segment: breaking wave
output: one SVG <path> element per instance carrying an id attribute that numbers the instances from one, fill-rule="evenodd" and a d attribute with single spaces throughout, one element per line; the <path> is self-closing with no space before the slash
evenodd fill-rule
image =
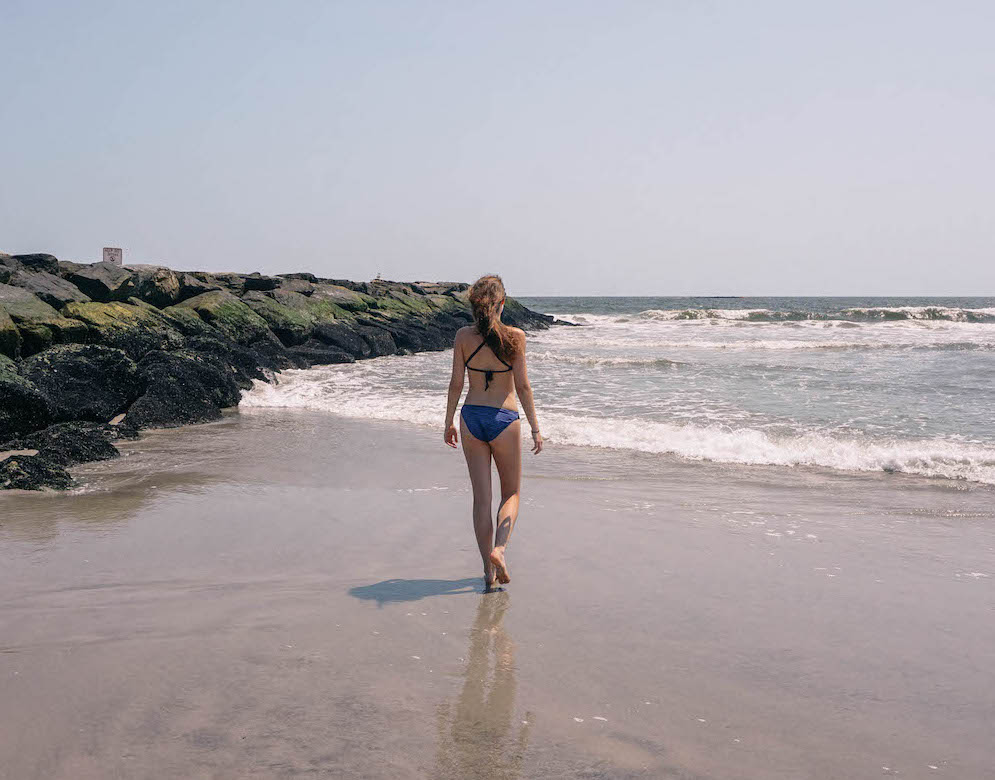
<path id="1" fill-rule="evenodd" d="M 840 320 L 854 322 L 877 322 L 910 320 L 923 321 L 939 321 L 973 323 L 995 323 L 995 308 L 955 308 L 932 306 L 904 306 L 899 307 L 844 308 L 834 312 L 816 312 L 796 310 L 747 309 L 685 309 L 681 310 L 649 309 L 632 316 L 639 319 L 665 321 L 694 320 L 728 320 L 753 322 L 818 321 Z"/>
<path id="2" fill-rule="evenodd" d="M 727 425 L 674 424 L 641 419 L 600 417 L 549 412 L 543 414 L 544 435 L 552 443 L 673 455 L 684 459 L 748 465 L 807 466 L 854 472 L 888 472 L 967 481 L 995 485 L 995 447 L 945 439 L 874 439 L 838 436 L 819 432 L 800 432 L 781 436 L 749 427 L 737 428 Z M 257 381 L 243 396 L 242 409 L 288 408 L 328 412 L 356 418 L 400 421 L 438 427 L 440 412 L 437 395 L 406 392 L 389 394 L 378 392 L 361 377 L 317 369 L 285 372 L 277 385 Z"/>

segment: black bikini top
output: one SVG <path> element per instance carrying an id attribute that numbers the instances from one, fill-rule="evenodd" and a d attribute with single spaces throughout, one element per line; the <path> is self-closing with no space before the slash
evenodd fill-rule
<path id="1" fill-rule="evenodd" d="M 504 373 L 513 370 L 512 366 L 502 359 L 495 352 L 495 356 L 508 368 L 498 370 L 494 369 L 481 369 L 470 367 L 468 363 L 487 342 L 483 340 L 481 343 L 465 361 L 465 366 L 468 370 L 480 372 L 485 374 L 485 390 L 489 387 L 489 383 L 493 378 L 493 373 Z"/>

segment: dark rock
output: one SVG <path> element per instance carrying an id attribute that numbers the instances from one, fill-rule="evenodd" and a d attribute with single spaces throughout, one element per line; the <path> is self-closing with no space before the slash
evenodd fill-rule
<path id="1" fill-rule="evenodd" d="M 138 360 L 150 351 L 180 348 L 184 342 L 182 334 L 172 325 L 171 320 L 158 309 L 137 299 L 130 299 L 127 303 L 119 302 L 104 303 L 96 302 L 67 304 L 61 312 L 67 317 L 72 318 L 85 325 L 87 333 L 86 341 L 122 349 L 134 360 Z"/>
<path id="2" fill-rule="evenodd" d="M 364 324 L 385 330 L 390 334 L 397 349 L 412 352 L 443 350 L 451 346 L 453 337 L 445 335 L 440 329 L 419 322 L 410 317 L 404 317 L 377 322 L 366 320 Z"/>
<path id="3" fill-rule="evenodd" d="M 319 278 L 313 274 L 308 272 L 297 272 L 293 273 L 279 274 L 279 278 L 290 280 L 304 280 L 313 283 L 319 281 Z"/>
<path id="4" fill-rule="evenodd" d="M 0 442 L 34 431 L 49 425 L 52 419 L 52 405 L 46 396 L 33 384 L 20 375 L 14 362 L 0 355 Z"/>
<path id="5" fill-rule="evenodd" d="M 351 326 L 344 324 L 343 323 L 321 323 L 315 326 L 313 332 L 314 338 L 318 341 L 341 350 L 358 359 L 368 358 L 375 355 L 370 343 L 357 331 L 361 326 Z M 383 332 L 387 339 L 391 339 L 388 333 Z M 387 354 L 394 354 L 395 348 Z"/>
<path id="6" fill-rule="evenodd" d="M 143 392 L 144 385 L 135 363 L 121 350 L 99 345 L 59 345 L 25 361 L 21 369 L 22 375 L 37 387 L 52 403 L 54 421 L 89 421 L 105 422 L 127 409 L 129 404 Z"/>
<path id="7" fill-rule="evenodd" d="M 89 266 L 91 264 L 85 263 L 79 263 L 71 261 L 60 260 L 58 263 L 58 275 L 67 280 L 72 274 L 81 269 Z"/>
<path id="8" fill-rule="evenodd" d="M 355 326 L 355 331 L 366 341 L 370 348 L 370 356 L 374 357 L 397 354 L 398 346 L 389 330 L 377 325 L 363 324 Z"/>
<path id="9" fill-rule="evenodd" d="M 147 386 L 146 392 L 131 406 L 125 418 L 126 423 L 136 428 L 163 428 L 210 421 L 220 419 L 222 408 L 238 405 L 240 392 L 232 373 L 211 360 L 192 352 L 175 353 L 155 352 L 146 356 L 140 363 L 141 376 Z"/>
<path id="10" fill-rule="evenodd" d="M 15 358 L 19 357 L 21 349 L 21 337 L 13 321 L 10 317 L 6 310 L 0 307 L 0 356 L 6 356 L 11 358 Z"/>
<path id="11" fill-rule="evenodd" d="M 34 271 L 42 271 L 57 275 L 59 272 L 59 262 L 56 257 L 49 254 L 24 254 L 10 256 L 25 268 Z"/>
<path id="12" fill-rule="evenodd" d="M 216 272 L 211 274 L 212 279 L 223 289 L 237 296 L 241 296 L 246 291 L 244 279 L 245 275 L 237 273 L 227 272 Z"/>
<path id="13" fill-rule="evenodd" d="M 134 295 L 136 291 L 137 281 L 136 274 L 128 269 L 110 262 L 99 262 L 91 265 L 84 266 L 70 274 L 69 280 L 93 300 L 101 302 L 123 301 Z"/>
<path id="14" fill-rule="evenodd" d="M 158 308 L 163 308 L 180 301 L 181 285 L 180 279 L 174 271 L 165 267 L 149 265 L 130 266 L 135 275 L 133 296 L 145 302 Z"/>
<path id="15" fill-rule="evenodd" d="M 282 283 L 279 277 L 264 276 L 257 272 L 243 276 L 243 289 L 246 291 L 264 291 L 276 289 Z"/>
<path id="16" fill-rule="evenodd" d="M 36 272 L 22 271 L 15 272 L 10 280 L 10 285 L 22 288 L 30 292 L 55 309 L 61 309 L 66 303 L 90 301 L 89 297 L 73 284 L 59 276 L 44 271 Z"/>
<path id="17" fill-rule="evenodd" d="M 37 450 L 49 460 L 63 467 L 69 467 L 83 463 L 110 459 L 119 456 L 118 450 L 110 443 L 112 439 L 120 438 L 120 434 L 113 430 L 115 426 L 93 423 L 66 422 L 51 426 L 45 429 L 4 444 L 0 444 L 0 450 Z"/>
<path id="18" fill-rule="evenodd" d="M 279 288 L 281 291 L 297 293 L 308 297 L 314 294 L 316 288 L 313 283 L 305 279 L 289 278 L 282 281 Z"/>
<path id="19" fill-rule="evenodd" d="M 301 358 L 292 354 L 277 340 L 270 341 L 258 341 L 251 345 L 251 350 L 266 359 L 273 370 L 284 370 L 290 368 L 305 368 L 309 365 Z"/>
<path id="20" fill-rule="evenodd" d="M 265 320 L 257 314 L 245 303 L 227 291 L 211 291 L 180 302 L 179 307 L 193 309 L 206 322 L 218 329 L 232 340 L 242 344 L 250 344 L 256 341 L 276 338 L 269 329 Z"/>
<path id="21" fill-rule="evenodd" d="M 4 284 L 8 283 L 11 277 L 21 268 L 20 264 L 9 255 L 0 253 L 0 283 Z"/>
<path id="22" fill-rule="evenodd" d="M 251 387 L 253 380 L 267 380 L 267 371 L 272 372 L 292 366 L 286 358 L 280 360 L 260 351 L 255 347 L 240 345 L 218 336 L 204 336 L 191 338 L 188 342 L 187 349 L 209 359 L 235 376 L 237 384 L 244 389 Z"/>
<path id="23" fill-rule="evenodd" d="M 288 348 L 289 352 L 305 360 L 312 365 L 323 365 L 355 362 L 354 357 L 344 351 L 315 340 L 311 340 L 302 345 Z"/>
<path id="24" fill-rule="evenodd" d="M 546 330 L 555 319 L 551 316 L 538 313 L 527 308 L 516 300 L 509 297 L 506 301 L 502 316 L 502 322 L 509 325 L 527 330 Z"/>
<path id="25" fill-rule="evenodd" d="M 196 273 L 181 273 L 179 277 L 180 288 L 177 302 L 183 301 L 206 292 L 216 291 L 221 289 L 220 285 L 208 274 Z"/>
<path id="26" fill-rule="evenodd" d="M 10 456 L 0 462 L 0 490 L 10 489 L 39 490 L 46 488 L 64 490 L 73 486 L 73 480 L 65 469 L 42 454 L 32 455 L 19 455 Z"/>
<path id="27" fill-rule="evenodd" d="M 349 290 L 366 294 L 372 294 L 372 287 L 369 283 L 363 282 L 357 282 L 349 280 L 339 279 L 325 279 L 320 281 L 330 283 L 345 288 Z"/>

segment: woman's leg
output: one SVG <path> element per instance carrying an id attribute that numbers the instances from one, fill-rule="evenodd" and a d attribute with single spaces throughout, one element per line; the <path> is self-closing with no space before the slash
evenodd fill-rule
<path id="1" fill-rule="evenodd" d="M 469 432 L 461 415 L 460 420 L 460 430 L 463 450 L 467 464 L 473 492 L 473 525 L 484 568 L 485 583 L 490 586 L 495 578 L 494 567 L 490 560 L 493 544 L 492 538 L 493 528 L 491 517 L 492 496 L 491 489 L 491 450 L 488 444 L 473 437 Z"/>
<path id="2" fill-rule="evenodd" d="M 511 582 L 505 559 L 505 550 L 518 517 L 521 476 L 521 424 L 519 419 L 506 426 L 505 430 L 489 443 L 497 469 L 501 488 L 501 503 L 498 511 L 494 545 L 490 558 L 496 569 L 499 581 L 503 583 Z"/>

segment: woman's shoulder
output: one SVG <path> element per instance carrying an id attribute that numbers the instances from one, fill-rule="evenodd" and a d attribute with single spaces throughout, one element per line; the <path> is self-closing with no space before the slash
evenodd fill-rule
<path id="1" fill-rule="evenodd" d="M 457 331 L 454 338 L 454 343 L 465 343 L 472 338 L 476 333 L 476 328 L 472 325 L 468 325 L 460 328 Z"/>

